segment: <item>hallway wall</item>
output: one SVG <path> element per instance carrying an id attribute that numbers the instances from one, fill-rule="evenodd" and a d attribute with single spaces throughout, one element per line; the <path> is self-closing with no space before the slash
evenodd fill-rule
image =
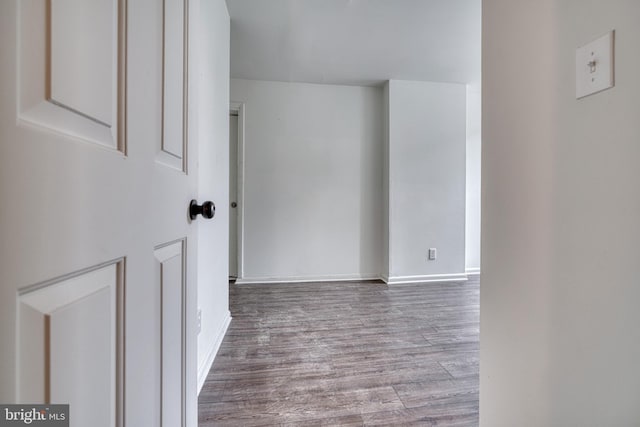
<path id="1" fill-rule="evenodd" d="M 322 280 L 372 278 L 379 277 L 382 254 L 382 156 L 383 108 L 381 88 L 368 87 L 271 82 L 231 79 L 231 101 L 245 103 L 244 281 Z"/>
<path id="2" fill-rule="evenodd" d="M 462 84 L 390 80 L 388 84 L 389 114 L 388 159 L 389 225 L 389 268 L 388 281 L 392 282 L 465 278 L 465 144 L 466 86 Z M 436 248 L 436 260 L 428 260 L 428 248 Z"/>
<path id="3" fill-rule="evenodd" d="M 484 0 L 483 5 L 483 80 L 482 251 L 480 391 L 480 426 L 636 426 L 640 417 L 637 399 L 640 388 L 640 371 L 636 365 L 640 354 L 640 312 L 637 307 L 640 295 L 637 267 L 640 208 L 640 169 L 636 161 L 640 156 L 640 83 L 637 78 L 640 56 L 636 41 L 640 39 L 640 3 L 633 0 L 590 1 L 574 0 Z M 575 97 L 575 49 L 612 30 L 616 29 L 615 58 L 615 88 L 576 101 Z"/>
<path id="4" fill-rule="evenodd" d="M 479 215 L 479 203 L 469 215 L 465 215 L 466 136 L 467 86 L 460 84 L 391 80 L 383 88 L 258 81 L 231 79 L 231 101 L 244 103 L 244 171 L 243 242 L 243 274 L 238 283 L 382 278 L 390 282 L 465 279 L 465 219 Z M 479 270 L 479 229 L 473 222 L 470 252 Z M 479 124 L 471 120 L 470 141 L 479 149 Z M 437 260 L 427 260 L 429 247 L 438 249 Z M 479 118 L 477 102 L 470 107 L 472 119 Z"/>
<path id="5" fill-rule="evenodd" d="M 230 52 L 229 47 L 230 21 L 224 0 L 198 2 L 201 21 L 197 23 L 201 36 L 195 57 L 203 70 L 212 70 L 213 76 L 203 73 L 195 84 L 198 88 L 200 110 L 197 117 L 190 117 L 197 128 L 197 137 L 199 141 L 199 178 L 198 201 L 213 200 L 217 207 L 215 217 L 209 221 L 199 221 L 193 225 L 199 227 L 198 244 L 198 307 L 202 313 L 201 330 L 198 336 L 198 388 L 202 386 L 230 321 L 228 289 L 228 190 L 229 147 L 228 143 L 229 75 Z"/>

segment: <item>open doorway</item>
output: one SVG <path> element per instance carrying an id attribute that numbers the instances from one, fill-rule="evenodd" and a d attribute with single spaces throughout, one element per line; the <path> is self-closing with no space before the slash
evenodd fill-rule
<path id="1" fill-rule="evenodd" d="M 244 105 L 240 103 L 231 102 L 229 112 L 229 204 L 230 208 L 229 221 L 229 280 L 234 281 L 239 278 L 242 278 L 242 241 L 242 218 L 244 210 L 243 196 L 244 132 Z"/>
<path id="2" fill-rule="evenodd" d="M 229 279 L 234 280 L 238 277 L 237 248 L 237 171 L 237 156 L 238 116 L 237 111 L 230 111 L 229 120 L 229 144 L 230 148 L 229 155 L 230 166 L 229 170 L 230 175 L 229 180 L 229 201 L 230 205 L 229 224 Z"/>

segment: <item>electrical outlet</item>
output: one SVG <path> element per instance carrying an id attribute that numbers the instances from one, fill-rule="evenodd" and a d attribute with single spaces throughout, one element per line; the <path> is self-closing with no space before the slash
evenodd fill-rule
<path id="1" fill-rule="evenodd" d="M 202 310 L 200 309 L 198 309 L 197 314 L 197 332 L 198 334 L 201 332 L 202 324 Z"/>
<path id="2" fill-rule="evenodd" d="M 428 259 L 431 260 L 436 260 L 437 256 L 436 248 L 429 248 L 428 253 Z"/>

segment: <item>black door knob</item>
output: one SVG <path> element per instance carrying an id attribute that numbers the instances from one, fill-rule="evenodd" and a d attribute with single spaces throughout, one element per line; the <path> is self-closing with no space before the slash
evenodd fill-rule
<path id="1" fill-rule="evenodd" d="M 237 207 L 237 203 L 236 202 L 232 202 L 231 204 L 231 208 L 235 208 Z"/>
<path id="2" fill-rule="evenodd" d="M 197 204 L 197 200 L 193 199 L 190 203 L 189 209 L 189 213 L 191 220 L 197 219 L 197 215 L 201 214 L 204 218 L 211 219 L 215 214 L 215 205 L 212 201 L 207 201 L 200 205 Z"/>

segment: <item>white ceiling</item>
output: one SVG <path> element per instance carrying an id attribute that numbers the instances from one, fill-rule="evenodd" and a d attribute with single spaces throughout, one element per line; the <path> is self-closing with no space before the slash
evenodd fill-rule
<path id="1" fill-rule="evenodd" d="M 315 83 L 371 85 L 390 79 L 471 83 L 478 83 L 480 78 L 481 18 L 481 0 L 226 0 L 231 18 L 231 74 L 232 78 Z"/>

